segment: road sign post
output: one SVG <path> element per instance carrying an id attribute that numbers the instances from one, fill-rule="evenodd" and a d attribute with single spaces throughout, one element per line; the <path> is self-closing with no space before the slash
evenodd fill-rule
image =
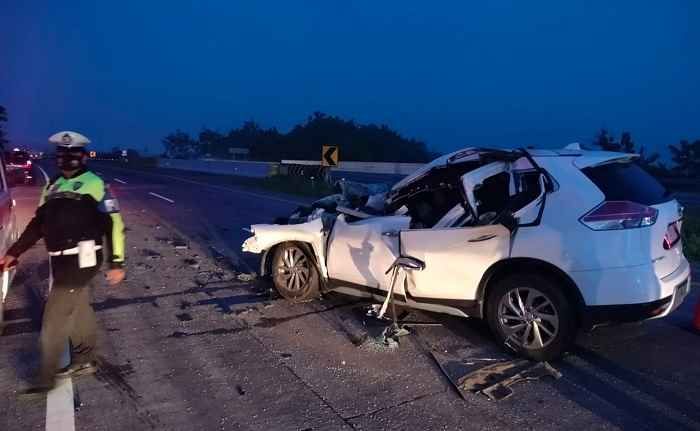
<path id="1" fill-rule="evenodd" d="M 339 162 L 339 152 L 337 146 L 322 146 L 321 162 L 322 166 L 329 167 L 337 167 Z"/>

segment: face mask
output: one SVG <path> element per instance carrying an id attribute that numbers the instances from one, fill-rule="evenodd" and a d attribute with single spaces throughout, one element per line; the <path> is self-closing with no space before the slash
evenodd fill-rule
<path id="1" fill-rule="evenodd" d="M 83 154 L 82 150 L 62 150 L 58 149 L 56 155 L 56 164 L 58 168 L 62 170 L 69 171 L 80 169 L 84 165 L 83 160 Z"/>

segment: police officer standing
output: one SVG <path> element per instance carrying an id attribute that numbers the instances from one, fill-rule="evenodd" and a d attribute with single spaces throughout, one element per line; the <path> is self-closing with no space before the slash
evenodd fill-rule
<path id="1" fill-rule="evenodd" d="M 43 190 L 36 214 L 18 240 L 0 261 L 0 266 L 5 268 L 15 263 L 18 257 L 43 237 L 49 254 L 52 282 L 43 317 L 40 339 L 41 367 L 36 385 L 25 391 L 24 396 L 40 395 L 53 388 L 56 377 L 95 373 L 96 318 L 90 303 L 90 288 L 105 258 L 110 266 L 105 276 L 110 285 L 116 285 L 124 279 L 125 240 L 123 223 L 117 202 L 101 178 L 86 168 L 87 153 L 85 147 L 90 141 L 78 132 L 58 132 L 49 138 L 49 142 L 56 145 L 56 161 L 61 174 L 52 179 Z M 71 344 L 71 364 L 58 371 L 59 360 L 69 340 Z"/>

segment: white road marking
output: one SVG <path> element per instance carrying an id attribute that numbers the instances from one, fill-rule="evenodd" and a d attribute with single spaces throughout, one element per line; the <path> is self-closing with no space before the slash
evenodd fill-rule
<path id="1" fill-rule="evenodd" d="M 158 194 L 153 192 L 149 192 L 149 195 L 153 196 L 160 199 L 164 200 L 170 203 L 175 203 L 175 201 L 173 200 Z"/>
<path id="2" fill-rule="evenodd" d="M 73 385 L 70 377 L 57 379 L 55 388 L 48 392 L 47 396 L 46 411 L 46 431 L 75 431 L 75 413 Z M 69 346 L 67 345 L 61 360 L 61 367 L 69 366 L 70 361 L 70 355 Z"/>
<path id="3" fill-rule="evenodd" d="M 38 168 L 42 174 L 44 178 L 46 185 L 47 183 L 47 186 L 50 181 L 50 179 L 48 175 L 44 169 L 37 165 Z"/>
<path id="4" fill-rule="evenodd" d="M 75 431 L 74 400 L 73 387 L 71 378 L 65 378 L 63 379 L 58 379 L 56 387 L 47 394 L 46 431 Z"/>
<path id="5" fill-rule="evenodd" d="M 122 184 L 127 184 L 127 182 L 117 178 L 114 178 L 114 182 L 115 181 Z"/>
<path id="6" fill-rule="evenodd" d="M 131 172 L 138 174 L 148 175 L 158 177 L 166 178 L 187 183 L 211 188 L 226 191 L 232 193 L 239 193 L 263 199 L 271 200 L 299 206 L 306 205 L 306 203 L 262 194 L 251 192 L 233 189 L 227 187 L 200 182 L 169 175 L 146 172 L 132 169 L 118 168 L 111 167 L 113 169 Z"/>

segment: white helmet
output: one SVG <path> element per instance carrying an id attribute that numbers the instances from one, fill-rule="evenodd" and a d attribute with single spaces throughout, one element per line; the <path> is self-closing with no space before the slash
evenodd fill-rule
<path id="1" fill-rule="evenodd" d="M 61 131 L 49 137 L 49 142 L 59 147 L 74 149 L 83 148 L 91 142 L 88 138 L 81 134 L 76 132 L 70 131 Z"/>

